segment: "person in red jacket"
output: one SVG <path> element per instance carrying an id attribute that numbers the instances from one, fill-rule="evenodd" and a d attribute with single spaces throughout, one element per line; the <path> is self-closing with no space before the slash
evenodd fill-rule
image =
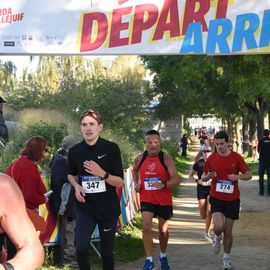
<path id="1" fill-rule="evenodd" d="M 9 176 L 13 178 L 19 187 L 22 192 L 27 208 L 34 209 L 38 210 L 39 205 L 43 204 L 47 202 L 48 198 L 44 196 L 47 191 L 40 174 L 37 164 L 42 160 L 43 160 L 47 151 L 47 141 L 44 137 L 40 136 L 34 136 L 25 143 L 25 147 L 21 151 L 20 157 L 10 164 L 6 172 Z M 9 239 L 7 239 L 8 260 L 14 257 L 17 251 L 15 247 Z"/>

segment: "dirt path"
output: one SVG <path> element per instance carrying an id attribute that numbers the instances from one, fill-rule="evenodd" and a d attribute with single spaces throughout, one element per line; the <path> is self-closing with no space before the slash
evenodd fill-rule
<path id="1" fill-rule="evenodd" d="M 195 184 L 189 182 L 186 178 L 190 170 L 186 170 L 186 175 L 179 187 L 179 192 L 178 196 L 174 201 L 174 216 L 170 223 L 169 229 L 170 231 L 170 238 L 167 252 L 171 268 L 171 270 L 185 269 L 194 270 L 212 270 L 222 269 L 222 252 L 218 255 L 213 254 L 211 248 L 211 244 L 203 239 L 204 231 L 204 224 L 199 215 L 196 194 L 196 189 Z M 251 181 L 240 181 L 241 201 L 241 213 L 240 220 L 235 223 L 233 234 L 234 238 L 233 248 L 231 253 L 234 269 L 241 270 L 257 269 L 264 270 L 270 269 L 270 197 L 261 197 L 257 195 L 258 189 L 258 183 L 255 175 Z M 142 268 L 145 257 L 136 261 L 123 264 L 117 262 L 116 270 L 137 270 Z M 159 251 L 157 234 L 155 231 L 154 236 L 155 247 L 154 250 L 154 258 L 157 269 L 159 269 L 158 258 Z M 193 146 L 191 154 L 194 156 L 199 147 L 198 143 Z"/>

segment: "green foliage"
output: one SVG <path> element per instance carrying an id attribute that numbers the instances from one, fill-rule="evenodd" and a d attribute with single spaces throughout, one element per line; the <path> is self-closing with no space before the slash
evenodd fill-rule
<path id="1" fill-rule="evenodd" d="M 9 144 L 6 144 L 5 148 L 1 149 L 0 158 L 0 172 L 5 172 L 8 167 L 13 160 L 14 160 L 18 157 L 20 148 L 19 148 L 18 144 L 15 144 L 11 142 L 7 143 Z"/>
<path id="2" fill-rule="evenodd" d="M 79 125 L 77 120 L 75 121 L 66 113 L 56 110 L 38 109 L 28 108 L 30 109 L 25 109 L 20 112 L 19 121 L 20 122 L 22 126 L 31 125 L 40 122 L 41 120 L 53 126 L 57 126 L 64 123 L 69 133 L 74 135 L 78 137 L 78 131 Z"/>
<path id="3" fill-rule="evenodd" d="M 163 141 L 161 146 L 165 153 L 169 154 L 174 160 L 178 155 L 179 147 L 179 146 L 176 142 L 175 140 L 166 140 L 164 141 Z"/>
<path id="4" fill-rule="evenodd" d="M 134 145 L 121 135 L 117 135 L 115 132 L 110 129 L 106 129 L 102 132 L 101 136 L 105 138 L 118 144 L 119 148 L 120 148 L 123 166 L 124 168 L 128 168 L 133 162 L 135 153 L 139 151 L 137 149 Z"/>
<path id="5" fill-rule="evenodd" d="M 60 148 L 63 137 L 67 135 L 67 129 L 65 124 L 53 125 L 43 121 L 40 122 L 29 124 L 23 127 L 17 135 L 16 133 L 6 146 L 2 152 L 0 158 L 0 170 L 5 171 L 9 165 L 14 159 L 18 158 L 20 151 L 24 146 L 24 144 L 27 140 L 33 136 L 39 135 L 45 137 L 48 141 L 50 147 L 45 159 L 39 164 L 42 172 L 49 172 L 49 164 L 52 156 L 55 151 Z"/>
<path id="6" fill-rule="evenodd" d="M 38 135 L 42 136 L 47 139 L 49 147 L 49 150 L 47 154 L 45 159 L 40 163 L 41 170 L 45 173 L 50 171 L 49 166 L 49 164 L 53 154 L 61 147 L 61 144 L 63 137 L 67 135 L 67 128 L 65 124 L 53 125 L 43 121 L 38 122 L 33 124 L 29 124 L 22 129 L 21 139 L 22 141 L 26 141 L 31 137 L 37 135 Z"/>

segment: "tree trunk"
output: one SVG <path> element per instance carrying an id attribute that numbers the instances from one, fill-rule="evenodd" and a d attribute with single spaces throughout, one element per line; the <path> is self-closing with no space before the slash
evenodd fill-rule
<path id="1" fill-rule="evenodd" d="M 233 143 L 233 120 L 229 118 L 226 119 L 228 119 L 227 122 L 227 130 L 229 137 L 230 142 Z"/>
<path id="2" fill-rule="evenodd" d="M 247 154 L 248 150 L 249 143 L 248 142 L 248 121 L 247 116 L 246 118 L 243 114 L 242 119 L 242 151 L 243 149 L 242 153 L 245 155 Z"/>
<path id="3" fill-rule="evenodd" d="M 252 157 L 253 155 L 253 145 L 255 145 L 256 131 L 256 120 L 254 119 L 250 119 L 249 122 L 249 144 L 248 153 L 248 157 Z"/>
<path id="4" fill-rule="evenodd" d="M 265 103 L 262 97 L 258 97 L 256 104 L 256 109 L 257 109 L 256 113 L 257 123 L 257 138 L 261 138 L 263 136 L 264 124 L 264 113 Z"/>

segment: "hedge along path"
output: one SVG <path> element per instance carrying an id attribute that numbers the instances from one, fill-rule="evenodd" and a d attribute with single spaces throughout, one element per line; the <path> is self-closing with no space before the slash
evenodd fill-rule
<path id="1" fill-rule="evenodd" d="M 191 183 L 187 178 L 193 163 L 192 161 L 188 166 L 180 185 L 178 189 L 178 194 L 174 201 L 174 216 L 171 220 L 169 226 L 170 237 L 167 252 L 171 270 L 185 269 L 194 270 L 212 270 L 222 269 L 222 265 L 223 247 L 218 255 L 212 254 L 211 243 L 204 241 L 204 221 L 200 218 L 196 194 L 196 187 L 195 183 Z M 258 191 L 258 177 L 256 176 L 250 181 L 240 181 L 241 201 L 241 213 L 240 220 L 235 222 L 233 233 L 234 241 L 231 254 L 234 268 L 238 270 L 257 269 L 265 270 L 270 269 L 269 262 L 270 236 L 269 230 L 270 226 L 270 197 L 261 197 L 257 195 Z M 145 259 L 144 257 L 132 262 L 124 263 L 116 262 L 116 270 L 122 270 L 126 269 L 133 270 L 137 270 L 142 268 Z M 160 269 L 158 261 L 159 251 L 158 242 L 157 223 L 155 219 L 154 232 L 154 259 L 156 268 Z M 199 148 L 199 141 L 193 137 L 193 142 L 189 149 L 189 154 L 194 158 Z M 130 252 L 132 252 L 132 247 L 130 247 Z"/>

